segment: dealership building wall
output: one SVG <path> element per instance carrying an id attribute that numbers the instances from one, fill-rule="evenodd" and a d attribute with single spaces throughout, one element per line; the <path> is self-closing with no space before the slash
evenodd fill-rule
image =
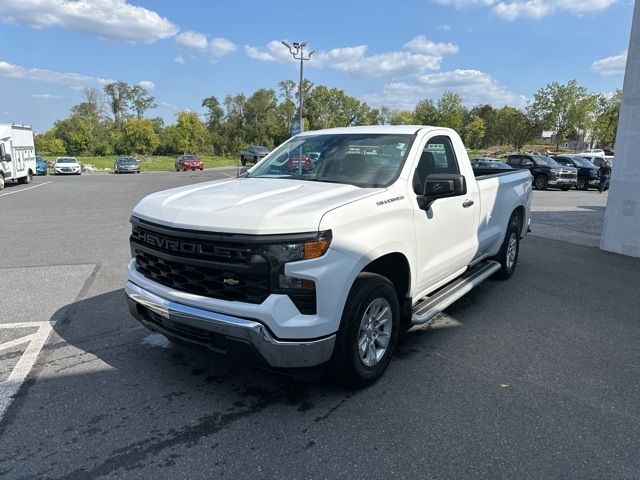
<path id="1" fill-rule="evenodd" d="M 615 154 L 611 184 L 605 215 L 604 227 L 601 239 L 601 249 L 640 258 L 640 2 L 636 2 L 635 5 L 629 46 L 615 149 Z"/>

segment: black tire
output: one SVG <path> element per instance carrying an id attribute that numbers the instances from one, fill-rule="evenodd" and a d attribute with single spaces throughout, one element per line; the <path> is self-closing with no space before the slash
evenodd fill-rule
<path id="1" fill-rule="evenodd" d="M 583 177 L 579 177 L 577 181 L 576 188 L 577 190 L 581 190 L 585 191 L 588 190 L 589 183 L 587 179 Z"/>
<path id="2" fill-rule="evenodd" d="M 538 190 L 547 190 L 548 186 L 548 182 L 547 178 L 543 175 L 539 175 L 534 178 L 534 187 Z"/>
<path id="3" fill-rule="evenodd" d="M 258 159 L 256 155 L 255 157 L 254 155 L 253 160 L 254 166 L 258 161 Z"/>
<path id="4" fill-rule="evenodd" d="M 400 312 L 398 299 L 394 287 L 388 279 L 380 275 L 369 273 L 361 273 L 356 279 L 350 291 L 344 308 L 339 331 L 338 331 L 333 355 L 329 363 L 329 373 L 333 379 L 343 384 L 355 387 L 362 387 L 372 383 L 382 375 L 388 366 L 400 331 Z M 382 299 L 387 302 L 391 311 L 391 330 L 388 334 L 389 342 L 381 358 L 372 366 L 367 366 L 360 357 L 359 340 L 361 323 L 367 310 L 376 299 Z"/>
<path id="5" fill-rule="evenodd" d="M 516 269 L 519 255 L 520 235 L 520 223 L 517 216 L 512 216 L 507 229 L 503 243 L 498 254 L 494 259 L 495 260 L 500 263 L 501 267 L 494 275 L 495 278 L 502 280 L 510 279 Z M 509 257 L 509 247 L 512 241 L 515 241 L 515 256 L 510 262 Z"/>
<path id="6" fill-rule="evenodd" d="M 246 166 L 246 159 L 242 156 L 241 155 L 240 160 L 242 166 Z"/>
<path id="7" fill-rule="evenodd" d="M 28 171 L 27 176 L 25 177 L 19 178 L 18 181 L 19 184 L 28 184 L 32 182 L 32 176 L 31 171 Z"/>

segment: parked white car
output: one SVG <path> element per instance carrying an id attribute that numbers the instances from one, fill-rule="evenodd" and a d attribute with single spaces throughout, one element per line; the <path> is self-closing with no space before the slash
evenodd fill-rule
<path id="1" fill-rule="evenodd" d="M 81 175 L 81 166 L 75 157 L 58 157 L 55 162 L 53 167 L 55 175 L 63 175 L 70 174 Z"/>
<path id="2" fill-rule="evenodd" d="M 412 325 L 427 322 L 488 277 L 510 278 L 517 265 L 520 242 L 529 229 L 532 182 L 529 170 L 507 170 L 475 177 L 461 138 L 452 129 L 415 126 L 368 126 L 306 132 L 289 139 L 241 177 L 182 187 L 146 196 L 132 211 L 131 258 L 126 289 L 131 313 L 145 326 L 176 341 L 203 346 L 246 363 L 253 363 L 296 376 L 328 368 L 336 379 L 359 387 L 376 380 L 387 368 L 400 331 Z M 312 151 L 320 154 L 316 162 L 298 162 Z"/>
<path id="3" fill-rule="evenodd" d="M 577 154 L 580 156 L 592 156 L 603 157 L 606 155 L 605 154 L 604 150 L 600 149 L 589 149 Z"/>

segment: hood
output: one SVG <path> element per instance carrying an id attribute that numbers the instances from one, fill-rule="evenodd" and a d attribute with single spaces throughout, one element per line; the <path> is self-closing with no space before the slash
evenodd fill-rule
<path id="1" fill-rule="evenodd" d="M 318 229 L 322 216 L 328 211 L 351 202 L 367 197 L 383 190 L 379 188 L 360 188 L 352 185 L 280 179 L 255 178 L 235 178 L 187 186 L 156 193 L 146 197 L 134 208 L 133 215 L 144 220 L 180 228 L 220 232 L 254 234 L 274 234 L 312 232 Z"/>

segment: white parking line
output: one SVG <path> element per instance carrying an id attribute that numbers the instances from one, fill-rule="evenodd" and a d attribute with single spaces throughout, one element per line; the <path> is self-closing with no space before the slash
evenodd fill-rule
<path id="1" fill-rule="evenodd" d="M 0 350 L 8 348 L 30 341 L 24 352 L 6 380 L 0 383 L 0 421 L 1 421 L 10 403 L 31 370 L 53 327 L 54 323 L 50 322 L 39 322 L 39 328 L 37 332 L 0 345 Z M 33 327 L 35 322 L 25 322 L 23 323 L 15 323 L 8 327 L 7 324 L 0 324 L 0 328 L 20 328 Z"/>
<path id="2" fill-rule="evenodd" d="M 18 190 L 4 193 L 0 195 L 0 197 L 9 195 L 21 192 L 46 185 L 47 184 L 52 183 L 52 181 L 48 181 L 37 185 L 35 185 Z"/>

